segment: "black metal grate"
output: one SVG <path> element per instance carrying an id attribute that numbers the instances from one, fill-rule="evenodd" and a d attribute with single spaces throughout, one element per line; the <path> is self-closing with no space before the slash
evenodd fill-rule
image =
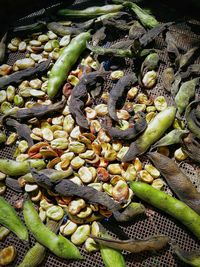
<path id="1" fill-rule="evenodd" d="M 183 249 L 188 250 L 196 249 L 200 245 L 198 240 L 183 226 L 169 216 L 151 207 L 145 204 L 146 207 L 149 208 L 149 216 L 147 217 L 142 216 L 130 225 L 117 226 L 121 229 L 128 238 L 143 238 L 155 234 L 165 234 L 174 239 L 176 239 L 177 242 Z M 157 253 L 148 253 L 134 254 L 124 253 L 127 266 L 144 267 L 166 267 L 187 266 L 182 263 L 173 255 L 170 246 Z M 74 261 L 68 261 L 59 259 L 48 252 L 47 253 L 46 257 L 41 266 L 48 267 L 87 267 L 99 267 L 104 266 L 99 253 L 88 254 L 81 248 L 81 252 L 84 256 L 85 260 L 80 262 Z M 10 234 L 4 242 L 0 244 L 0 248 L 10 245 L 14 245 L 16 247 L 18 255 L 15 263 L 9 266 L 17 266 L 22 261 L 23 257 L 28 249 L 28 246 L 23 244 L 17 237 L 12 234 Z M 200 191 L 200 180 L 198 176 L 199 172 L 198 166 L 185 162 L 181 164 L 181 169 L 190 177 L 192 181 Z M 156 7 L 155 14 L 159 12 L 159 20 L 164 21 L 183 18 L 183 15 L 177 12 L 166 14 L 166 6 L 156 3 Z M 159 77 L 158 82 L 155 88 L 147 92 L 154 98 L 159 95 L 162 95 L 166 97 L 168 104 L 172 104 L 173 102 L 169 94 L 163 90 L 160 79 Z M 22 195 L 17 194 L 8 188 L 5 197 L 10 203 L 14 203 L 18 199 L 22 197 Z M 6 147 L 0 150 L 0 157 L 11 158 L 15 148 Z M 178 27 L 174 27 L 175 32 L 181 32 L 188 33 L 188 29 L 183 23 L 179 23 Z M 19 54 L 12 54 L 9 56 L 8 63 L 12 64 L 17 59 L 25 55 L 17 53 Z M 165 44 L 162 38 L 158 38 L 157 45 L 161 50 L 164 48 Z M 127 61 L 127 67 L 121 66 L 121 68 L 126 72 L 131 72 L 131 62 Z M 86 5 L 84 0 L 76 1 L 78 8 L 84 8 Z M 112 82 L 108 80 L 105 85 L 105 90 L 109 90 Z M 159 73 L 162 73 L 165 65 L 161 62 L 159 69 Z M 190 32 L 189 38 L 196 38 L 196 35 Z M 31 235 L 30 246 L 34 245 L 34 240 Z M 183 47 L 188 50 L 186 43 L 182 43 Z M 162 56 L 165 61 L 167 60 L 166 53 Z M 90 5 L 94 5 L 93 1 L 89 1 Z M 171 192 L 166 185 L 166 190 L 171 193 Z M 100 1 L 94 3 L 98 4 L 102 2 Z M 27 18 L 31 18 L 30 14 Z M 20 213 L 22 219 L 22 214 Z"/>

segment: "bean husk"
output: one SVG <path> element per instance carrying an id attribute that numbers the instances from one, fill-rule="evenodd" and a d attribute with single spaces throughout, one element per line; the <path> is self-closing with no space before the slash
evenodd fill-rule
<path id="1" fill-rule="evenodd" d="M 195 79 L 188 81 L 184 82 L 181 86 L 176 96 L 175 97 L 175 101 L 179 114 L 182 114 L 185 110 L 189 103 L 192 97 L 193 98 L 195 95 L 195 89 L 197 85 L 199 82 L 199 78 L 195 78 Z"/>
<path id="2" fill-rule="evenodd" d="M 37 242 L 36 242 L 34 246 L 28 250 L 24 257 L 22 262 L 17 266 L 20 267 L 36 267 L 40 264 L 41 264 L 44 259 L 46 255 L 46 247 Z M 60 220 L 59 222 L 48 220 L 46 226 L 51 230 L 56 233 L 59 228 L 60 224 Z"/>
<path id="3" fill-rule="evenodd" d="M 106 207 L 111 211 L 115 211 L 120 209 L 120 205 L 109 197 L 106 193 L 101 192 L 91 187 L 87 186 L 80 186 L 76 184 L 69 180 L 63 180 L 55 184 L 51 182 L 49 178 L 45 175 L 37 172 L 35 169 L 31 168 L 31 172 L 37 183 L 41 186 L 47 189 L 49 189 L 63 196 L 76 196 L 84 199 L 91 203 L 94 203 L 102 205 Z"/>
<path id="4" fill-rule="evenodd" d="M 137 140 L 132 143 L 131 144 L 128 151 L 122 159 L 124 162 L 133 160 L 135 157 L 144 153 L 150 148 L 150 146 L 160 139 L 160 138 L 171 125 L 173 123 L 175 116 L 176 111 L 175 107 L 172 106 L 167 108 L 159 113 L 154 118 L 148 125 L 145 131 L 141 134 Z"/>
<path id="5" fill-rule="evenodd" d="M 80 10 L 62 9 L 58 11 L 57 15 L 71 18 L 95 18 L 102 15 L 113 13 L 120 11 L 124 7 L 121 5 L 106 5 L 101 7 L 97 6 L 89 7 L 85 9 L 81 10 Z"/>
<path id="6" fill-rule="evenodd" d="M 128 222 L 133 220 L 137 215 L 142 214 L 145 212 L 145 208 L 142 204 L 134 202 L 130 203 L 128 207 L 127 207 L 121 212 L 117 211 L 113 212 L 113 215 L 116 221 L 119 222 Z"/>
<path id="7" fill-rule="evenodd" d="M 188 127 L 193 134 L 199 139 L 200 139 L 200 124 L 199 120 L 200 118 L 198 114 L 198 111 L 200 100 L 198 100 L 190 103 L 187 107 L 185 112 L 185 116 L 187 123 Z"/>
<path id="8" fill-rule="evenodd" d="M 187 137 L 183 139 L 182 144 L 182 148 L 185 153 L 192 159 L 196 162 L 199 163 L 200 163 L 200 143 L 198 139 L 192 134 L 190 133 Z"/>
<path id="9" fill-rule="evenodd" d="M 130 252 L 133 253 L 139 253 L 145 251 L 154 251 L 159 250 L 166 246 L 170 240 L 168 236 L 163 235 L 153 236 L 143 240 L 136 240 L 132 239 L 126 240 L 117 240 L 108 238 L 98 237 L 92 235 L 91 237 L 98 243 L 121 251 L 121 250 L 125 250 Z"/>
<path id="10" fill-rule="evenodd" d="M 144 47 L 148 45 L 150 43 L 164 31 L 170 26 L 174 24 L 174 22 L 170 22 L 166 23 L 157 25 L 153 28 L 145 33 L 139 40 L 142 47 Z"/>
<path id="11" fill-rule="evenodd" d="M 132 58 L 135 54 L 133 50 L 135 49 L 124 49 L 110 48 L 106 48 L 99 46 L 94 46 L 90 43 L 87 43 L 87 48 L 92 52 L 98 55 L 100 55 L 112 57 L 119 57 L 126 58 L 124 57 Z"/>
<path id="12" fill-rule="evenodd" d="M 0 62 L 1 64 L 4 60 L 6 51 L 6 44 L 5 44 L 7 36 L 7 33 L 5 33 L 0 42 Z"/>
<path id="13" fill-rule="evenodd" d="M 146 32 L 145 28 L 137 21 L 133 21 L 133 25 L 132 23 L 130 30 L 129 31 L 129 38 L 132 39 L 138 39 L 142 37 Z"/>
<path id="14" fill-rule="evenodd" d="M 18 180 L 14 179 L 10 177 L 6 177 L 5 183 L 7 187 L 8 187 L 16 192 L 21 193 L 23 193 L 23 190 L 20 186 Z"/>
<path id="15" fill-rule="evenodd" d="M 47 24 L 47 28 L 60 36 L 71 35 L 76 35 L 80 34 L 83 30 L 82 30 L 79 28 L 67 26 L 64 26 L 57 22 L 51 22 Z"/>
<path id="16" fill-rule="evenodd" d="M 23 119 L 25 120 L 30 119 L 36 117 L 36 118 L 40 118 L 49 115 L 53 116 L 52 115 L 55 113 L 61 110 L 65 107 L 66 103 L 66 99 L 64 97 L 64 99 L 54 104 L 47 105 L 43 105 L 39 104 L 35 105 L 31 108 L 24 108 L 17 110 L 16 114 L 14 116 L 18 119 Z"/>
<path id="17" fill-rule="evenodd" d="M 106 267 L 111 267 L 115 266 L 120 267 L 125 267 L 126 265 L 125 261 L 123 257 L 123 256 L 120 251 L 113 248 L 111 248 L 103 244 L 100 244 L 100 250 L 101 256 Z M 105 238 L 110 238 L 110 237 L 104 228 L 98 222 L 100 233 L 100 235 Z"/>
<path id="18" fill-rule="evenodd" d="M 178 166 L 174 161 L 167 157 L 159 153 L 155 152 L 147 154 L 148 158 L 152 161 L 155 166 L 161 173 L 167 182 L 169 186 L 172 190 L 177 195 L 179 199 L 185 203 L 195 211 L 199 214 L 200 214 L 200 194 L 195 187 L 188 177 L 180 170 Z"/>
<path id="19" fill-rule="evenodd" d="M 175 78 L 174 73 L 174 72 L 173 68 L 170 67 L 165 69 L 164 70 L 162 74 L 162 83 L 164 87 L 167 92 L 171 92 L 172 83 L 173 83 Z"/>
<path id="20" fill-rule="evenodd" d="M 196 54 L 199 49 L 199 47 L 193 47 L 184 54 L 177 58 L 176 63 L 179 67 L 179 69 L 181 69 L 185 67 L 191 63 L 194 58 Z"/>
<path id="21" fill-rule="evenodd" d="M 187 135 L 189 133 L 188 130 L 185 130 L 175 129 L 171 131 L 162 138 L 152 146 L 152 148 L 165 146 L 169 146 L 175 144 L 181 143 L 183 137 Z"/>
<path id="22" fill-rule="evenodd" d="M 91 73 L 83 75 L 83 76 L 79 82 L 74 88 L 72 92 L 69 104 L 69 108 L 71 113 L 75 118 L 78 125 L 85 129 L 88 129 L 89 127 L 87 120 L 83 112 L 83 109 L 86 101 L 88 97 L 88 91 L 90 91 L 95 88 L 100 87 L 103 82 L 105 77 L 108 73 L 109 72 L 101 71 L 96 71 Z"/>
<path id="23" fill-rule="evenodd" d="M 41 159 L 31 159 L 24 161 L 19 162 L 17 161 L 6 159 L 2 159 L 1 157 L 0 162 L 0 171 L 5 174 L 14 177 L 24 175 L 30 172 L 29 171 L 30 166 L 31 166 L 38 169 L 39 170 L 44 169 L 46 165 L 44 161 Z"/>
<path id="24" fill-rule="evenodd" d="M 123 106 L 126 100 L 126 97 L 127 93 L 131 86 L 132 85 L 137 81 L 137 78 L 135 74 L 133 73 L 122 77 L 117 83 L 111 90 L 109 95 L 108 106 L 108 111 L 110 116 L 114 121 L 118 122 L 119 120 L 117 117 L 116 109 L 118 108 L 119 110 Z"/>
<path id="25" fill-rule="evenodd" d="M 31 131 L 29 127 L 25 124 L 19 123 L 18 121 L 11 118 L 7 118 L 5 123 L 6 123 L 7 126 L 12 127 L 16 130 L 19 136 L 25 139 L 28 143 L 29 147 L 33 146 L 34 144 L 33 140 L 30 135 L 31 133 Z"/>
<path id="26" fill-rule="evenodd" d="M 144 27 L 153 28 L 159 25 L 159 23 L 154 16 L 151 15 L 143 9 L 138 6 L 137 4 L 130 2 L 125 2 L 124 5 L 125 6 L 130 8 L 132 12 L 133 11 L 136 14 L 138 18 L 143 25 Z"/>
<path id="27" fill-rule="evenodd" d="M 199 267 L 200 265 L 200 251 L 199 249 L 191 251 L 186 251 L 182 249 L 177 245 L 175 241 L 174 240 L 171 244 L 173 251 L 177 256 L 180 260 L 190 265 L 190 266 Z"/>
<path id="28" fill-rule="evenodd" d="M 41 74 L 45 72 L 49 67 L 49 63 L 50 65 L 51 58 L 48 59 L 48 60 L 38 64 L 34 67 L 27 68 L 27 69 L 15 72 L 14 73 L 0 78 L 0 88 L 4 88 L 9 85 L 12 84 L 18 84 L 27 78 L 30 78 Z"/>
<path id="29" fill-rule="evenodd" d="M 107 131 L 112 138 L 118 140 L 129 140 L 133 139 L 143 132 L 146 128 L 147 127 L 147 123 L 145 117 L 145 116 L 142 112 L 138 115 L 140 116 L 139 118 L 132 128 L 129 128 L 125 130 L 120 130 L 119 128 L 115 127 L 109 127 L 109 126 L 104 124 L 104 126 Z"/>

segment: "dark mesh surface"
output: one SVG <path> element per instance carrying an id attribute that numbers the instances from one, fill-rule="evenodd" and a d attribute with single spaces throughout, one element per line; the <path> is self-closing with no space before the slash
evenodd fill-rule
<path id="1" fill-rule="evenodd" d="M 148 216 L 139 218 L 131 225 L 119 226 L 111 225 L 113 231 L 116 227 L 120 227 L 126 238 L 143 238 L 155 234 L 165 234 L 174 239 L 176 239 L 177 243 L 185 250 L 190 250 L 198 248 L 199 243 L 195 237 L 184 227 L 181 224 L 165 214 L 152 208 L 145 204 L 146 207 L 149 208 Z M 187 266 L 182 263 L 173 255 L 170 247 L 169 246 L 157 253 L 148 253 L 134 254 L 124 253 L 127 266 L 148 267 Z M 48 252 L 42 266 L 60 267 L 73 266 L 84 267 L 88 266 L 97 267 L 104 266 L 99 253 L 89 254 L 85 253 L 81 247 L 81 252 L 84 256 L 85 260 L 80 262 L 74 261 L 67 261 L 59 259 Z M 14 245 L 16 247 L 18 255 L 16 262 L 12 266 L 16 266 L 21 262 L 24 255 L 28 248 L 17 237 L 10 233 L 5 242 L 0 243 L 0 248 L 10 245 Z M 178 11 L 168 10 L 166 6 L 157 6 L 154 13 L 157 14 L 160 21 L 166 21 L 174 19 L 183 19 L 185 16 Z M 180 165 L 181 169 L 187 174 L 200 191 L 199 166 L 185 162 Z M 163 90 L 159 77 L 156 87 L 148 92 L 153 98 L 159 95 L 163 95 L 166 97 L 168 104 L 174 103 L 167 92 Z M 5 195 L 6 200 L 13 204 L 16 200 L 21 198 L 22 196 L 8 189 Z M 12 155 L 14 148 L 7 147 L 0 150 L 0 157 L 12 158 Z M 188 28 L 184 28 L 182 22 L 174 28 L 175 33 L 182 32 L 188 33 Z M 8 59 L 8 63 L 12 64 L 16 59 L 25 56 L 22 54 L 11 54 Z M 126 73 L 131 71 L 131 62 L 127 60 L 127 67 L 121 66 L 121 69 L 124 69 Z M 161 50 L 164 46 L 164 42 L 161 38 L 156 42 Z M 111 85 L 111 81 L 107 80 L 105 87 L 105 91 L 109 89 Z M 78 8 L 86 6 L 83 0 L 78 1 Z M 162 62 L 159 69 L 159 73 L 162 73 L 165 66 Z M 189 32 L 189 38 L 196 38 L 195 34 Z M 187 43 L 182 42 L 184 48 L 188 50 Z M 31 236 L 30 246 L 34 244 L 34 240 Z M 166 192 L 172 193 L 166 185 Z M 166 59 L 166 54 L 164 54 L 162 59 Z M 25 18 L 31 18 L 31 15 Z M 94 3 L 92 0 L 89 4 Z"/>

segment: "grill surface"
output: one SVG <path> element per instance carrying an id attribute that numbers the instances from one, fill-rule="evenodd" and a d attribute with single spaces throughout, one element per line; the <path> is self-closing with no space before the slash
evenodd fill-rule
<path id="1" fill-rule="evenodd" d="M 179 245 L 184 249 L 189 251 L 198 248 L 199 244 L 198 240 L 182 225 L 165 214 L 150 207 L 145 202 L 145 206 L 149 209 L 148 216 L 142 216 L 130 225 L 112 225 L 112 233 L 116 227 L 116 232 L 119 233 L 119 227 L 121 230 L 122 238 L 144 238 L 154 234 L 163 234 L 167 235 L 171 238 L 176 240 Z M 127 266 L 148 267 L 165 267 L 169 266 L 173 267 L 178 266 L 187 266 L 182 263 L 173 255 L 170 247 L 169 246 L 157 253 L 146 253 L 134 254 L 124 253 Z M 74 267 L 91 267 L 99 267 L 104 266 L 99 253 L 88 254 L 81 248 L 81 252 L 84 256 L 85 260 L 80 262 L 74 261 L 67 261 L 59 259 L 48 252 L 41 266 L 56 267 Z M 0 243 L 0 248 L 11 245 L 15 246 L 18 254 L 17 259 L 11 266 L 17 266 L 22 261 L 23 257 L 28 249 L 28 247 L 33 245 L 35 241 L 31 235 L 31 237 L 29 246 L 24 245 L 17 237 L 12 234 L 10 234 L 3 243 Z M 183 19 L 185 15 L 173 10 L 168 10 L 168 7 L 160 4 L 156 3 L 156 8 L 154 7 L 156 17 L 163 22 L 171 20 L 176 20 Z M 180 167 L 190 178 L 200 191 L 199 167 L 189 162 L 183 162 Z M 163 90 L 160 79 L 159 77 L 156 87 L 148 92 L 153 98 L 159 95 L 163 95 L 166 97 L 168 104 L 172 104 L 173 102 L 169 94 Z M 188 32 L 188 28 L 181 22 L 173 28 L 176 32 L 187 33 L 189 39 L 195 39 L 197 36 L 191 32 Z M 11 204 L 23 196 L 16 193 L 9 189 L 8 188 L 5 197 Z M 0 157 L 12 158 L 14 147 L 5 147 L 0 150 Z M 9 54 L 8 63 L 12 64 L 17 59 L 24 56 L 23 54 L 13 54 Z M 127 61 L 126 66 L 121 68 L 126 72 L 130 72 L 132 68 L 131 65 L 132 61 Z M 84 0 L 75 2 L 77 8 L 83 8 L 87 6 Z M 161 37 L 157 42 L 157 47 L 162 50 L 165 44 Z M 104 90 L 110 90 L 111 81 L 106 81 Z M 159 75 L 163 71 L 165 64 L 161 62 L 159 69 Z M 167 55 L 163 53 L 162 58 L 165 62 L 167 59 Z M 30 19 L 32 15 L 22 19 L 22 21 L 26 21 Z M 109 229 L 110 223 L 108 222 L 103 224 Z M 166 186 L 165 190 L 169 193 L 172 194 L 169 188 Z M 187 43 L 182 43 L 185 49 L 188 49 Z M 94 1 L 89 1 L 87 4 L 94 5 Z M 95 1 L 96 6 L 99 3 Z M 200 62 L 199 58 L 196 63 Z M 23 215 L 20 213 L 21 219 Z M 115 237 L 114 233 L 111 234 Z M 197 20 L 196 23 L 200 23 Z"/>

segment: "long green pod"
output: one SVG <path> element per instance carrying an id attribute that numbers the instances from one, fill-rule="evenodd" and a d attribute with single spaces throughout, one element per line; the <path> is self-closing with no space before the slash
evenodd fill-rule
<path id="1" fill-rule="evenodd" d="M 40 264 L 41 264 L 44 259 L 46 254 L 46 250 L 48 250 L 44 246 L 37 242 L 36 242 L 34 246 L 28 250 L 28 251 L 25 255 L 23 261 L 17 266 L 20 267 L 36 267 Z M 58 231 L 57 230 L 57 228 L 60 223 L 58 222 L 53 222 L 52 224 L 52 221 L 48 221 L 47 223 L 47 227 L 54 232 Z"/>
<path id="2" fill-rule="evenodd" d="M 198 238 L 200 238 L 200 216 L 188 206 L 184 203 L 175 198 L 172 197 L 164 192 L 163 192 L 152 187 L 152 186 L 145 183 L 139 182 L 131 182 L 130 184 L 130 188 L 132 189 L 136 196 L 140 198 L 155 207 L 167 213 L 178 220 L 182 223 Z"/>
<path id="3" fill-rule="evenodd" d="M 58 15 L 66 17 L 81 18 L 95 18 L 102 15 L 113 13 L 117 12 L 123 9 L 123 5 L 116 5 L 112 4 L 114 5 L 107 5 L 99 7 L 100 6 L 95 6 L 80 10 L 62 9 L 57 12 Z"/>
<path id="4" fill-rule="evenodd" d="M 28 251 L 25 256 L 23 260 L 18 266 L 19 267 L 36 267 L 40 264 L 41 264 L 45 257 L 46 252 L 46 248 L 42 245 L 40 243 L 36 242 L 34 246 L 29 250 Z"/>
<path id="5" fill-rule="evenodd" d="M 180 248 L 176 243 L 172 243 L 172 248 L 175 254 L 176 254 L 179 259 L 188 264 L 191 266 L 198 267 L 200 266 L 200 250 L 186 251 Z"/>
<path id="6" fill-rule="evenodd" d="M 86 42 L 90 40 L 91 36 L 89 32 L 84 32 L 73 38 L 69 45 L 64 49 L 52 68 L 50 72 L 48 83 L 47 91 L 48 95 L 51 99 L 55 97 L 57 94 L 60 88 L 63 84 L 69 72 L 73 66 L 77 61 L 82 52 L 85 50 L 86 46 Z"/>
<path id="7" fill-rule="evenodd" d="M 126 7 L 129 7 L 137 16 L 140 21 L 144 26 L 149 28 L 153 28 L 159 25 L 159 23 L 154 16 L 150 15 L 147 11 L 139 7 L 136 3 L 128 2 L 124 2 L 124 4 L 122 4 Z"/>
<path id="8" fill-rule="evenodd" d="M 190 132 L 187 130 L 175 129 L 171 131 L 162 138 L 152 146 L 153 148 L 158 147 L 165 146 L 169 146 L 175 144 L 181 143 L 183 137 L 187 135 Z"/>
<path id="9" fill-rule="evenodd" d="M 20 239 L 24 241 L 28 241 L 28 232 L 24 224 L 22 223 L 15 210 L 3 197 L 0 197 L 0 224 L 4 226 L 11 231 L 17 235 Z"/>
<path id="10" fill-rule="evenodd" d="M 128 151 L 122 159 L 123 162 L 129 161 L 135 158 L 135 157 L 144 153 L 148 150 L 150 146 L 160 139 L 167 129 L 170 127 L 174 120 L 176 112 L 176 108 L 172 106 L 171 106 L 162 111 L 156 115 L 154 119 L 148 124 L 147 128 L 144 132 L 135 142 L 131 143 L 130 147 Z"/>
<path id="11" fill-rule="evenodd" d="M 184 82 L 181 86 L 176 96 L 175 97 L 175 101 L 179 114 L 182 114 L 185 110 L 189 103 L 191 98 L 193 98 L 195 95 L 195 89 L 197 85 L 199 82 L 199 78 L 195 78 L 195 79 L 188 81 Z"/>
<path id="12" fill-rule="evenodd" d="M 68 240 L 62 236 L 60 234 L 59 236 L 54 233 L 50 230 L 44 225 L 39 217 L 39 216 L 32 203 L 31 200 L 25 200 L 23 210 L 24 219 L 26 224 L 28 228 L 32 233 L 36 240 L 38 242 L 49 249 L 53 253 L 59 257 L 61 258 L 68 259 L 82 259 L 82 257 L 77 247 Z"/>
<path id="13" fill-rule="evenodd" d="M 108 247 L 102 244 L 100 244 L 100 251 L 102 259 L 105 265 L 105 267 L 114 267 L 112 266 L 119 267 L 126 267 L 126 264 L 123 256 L 120 251 L 113 248 Z M 100 228 L 100 236 L 103 237 L 108 238 L 110 237 L 105 230 L 106 229 L 102 229 L 101 225 Z"/>
<path id="14" fill-rule="evenodd" d="M 17 161 L 6 159 L 0 159 L 0 172 L 10 176 L 19 176 L 24 175 L 30 172 L 30 167 L 36 168 L 38 170 L 44 169 L 46 165 L 43 159 L 31 159 L 24 161 Z"/>

